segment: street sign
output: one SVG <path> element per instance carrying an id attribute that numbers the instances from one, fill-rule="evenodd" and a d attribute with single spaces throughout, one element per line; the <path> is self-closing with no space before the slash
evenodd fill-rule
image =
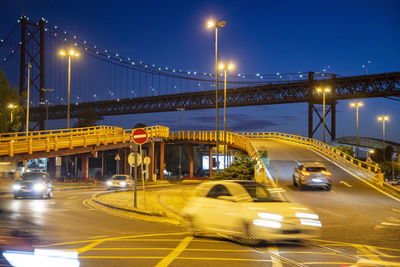
<path id="1" fill-rule="evenodd" d="M 148 136 L 145 130 L 143 129 L 135 129 L 132 134 L 132 138 L 135 143 L 139 145 L 143 144 L 147 141 L 148 137 Z"/>
<path id="2" fill-rule="evenodd" d="M 143 161 L 145 165 L 146 163 L 146 165 L 150 164 L 150 157 L 145 157 Z"/>
<path id="3" fill-rule="evenodd" d="M 142 161 L 142 158 L 139 153 L 132 152 L 134 153 L 130 153 L 128 157 L 128 162 L 130 166 L 135 167 L 135 155 L 136 153 L 137 161 L 137 166 L 140 166 Z"/>
<path id="4" fill-rule="evenodd" d="M 120 158 L 119 154 L 117 154 L 114 160 L 119 161 L 120 159 Z"/>

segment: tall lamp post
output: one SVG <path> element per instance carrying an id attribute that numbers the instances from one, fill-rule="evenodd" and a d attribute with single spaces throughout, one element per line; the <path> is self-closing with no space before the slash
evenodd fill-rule
<path id="1" fill-rule="evenodd" d="M 29 114 L 30 96 L 30 70 L 32 67 L 32 65 L 28 62 L 28 70 L 27 79 L 28 77 L 27 84 L 27 98 L 26 115 L 26 136 L 28 136 L 29 128 Z"/>
<path id="2" fill-rule="evenodd" d="M 325 127 L 326 129 L 325 124 L 325 97 L 326 93 L 329 93 L 330 91 L 330 89 L 328 88 L 323 89 L 319 88 L 316 89 L 317 93 L 323 93 L 323 141 L 325 144 Z"/>
<path id="3" fill-rule="evenodd" d="M 70 85 L 71 67 L 71 58 L 74 57 L 78 57 L 80 54 L 72 49 L 70 49 L 67 53 L 65 50 L 61 50 L 60 49 L 59 54 L 63 56 L 68 56 L 68 96 L 67 113 L 67 127 L 69 130 L 70 126 Z"/>
<path id="4" fill-rule="evenodd" d="M 226 65 L 222 63 L 222 64 L 219 65 L 219 69 L 223 70 L 224 72 L 224 170 L 226 167 L 227 162 L 226 159 L 227 150 L 226 139 L 226 98 L 227 80 L 227 70 L 231 70 L 235 67 L 234 66 L 233 64 Z"/>
<path id="5" fill-rule="evenodd" d="M 179 178 L 183 177 L 182 176 L 182 148 L 180 143 L 179 148 Z M 182 108 L 177 108 L 177 109 L 179 112 L 179 132 L 181 132 L 181 112 L 186 109 Z"/>
<path id="6" fill-rule="evenodd" d="M 215 59 L 216 65 L 215 63 L 216 73 L 216 85 L 215 83 L 216 91 L 216 139 L 217 159 L 217 172 L 219 169 L 219 125 L 218 104 L 218 55 L 218 28 L 223 27 L 226 25 L 226 21 L 221 21 L 215 20 L 213 21 L 208 21 L 207 23 L 207 27 L 210 28 L 215 28 Z"/>
<path id="7" fill-rule="evenodd" d="M 363 103 L 362 102 L 358 102 L 356 103 L 354 102 L 350 104 L 351 106 L 356 108 L 356 126 L 357 130 L 356 143 L 356 152 L 357 160 L 359 157 L 359 122 L 359 114 L 358 116 L 359 107 L 362 107 L 363 105 Z"/>
<path id="8" fill-rule="evenodd" d="M 389 116 L 385 115 L 381 116 L 378 116 L 378 121 L 382 121 L 383 125 L 383 137 L 382 142 L 383 140 L 382 145 L 383 161 L 385 161 L 385 121 L 388 121 L 389 120 Z"/>
<path id="9" fill-rule="evenodd" d="M 45 127 L 47 131 L 48 129 L 48 119 L 49 121 L 48 112 L 49 103 L 48 98 L 48 94 L 46 94 L 46 127 Z M 46 93 L 52 92 L 56 90 L 54 89 L 48 89 L 42 88 L 41 90 L 45 92 Z"/>
<path id="10" fill-rule="evenodd" d="M 17 105 L 11 104 L 9 104 L 8 107 L 10 110 L 10 122 L 12 125 L 13 121 L 13 109 L 17 107 Z"/>

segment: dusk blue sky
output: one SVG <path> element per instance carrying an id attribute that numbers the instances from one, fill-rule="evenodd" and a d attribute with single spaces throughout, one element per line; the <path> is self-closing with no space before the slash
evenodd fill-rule
<path id="1" fill-rule="evenodd" d="M 254 74 L 259 73 L 288 73 L 327 70 L 342 76 L 361 75 L 365 71 L 361 66 L 369 61 L 367 73 L 400 72 L 400 1 L 236 1 L 74 1 L 63 2 L 55 1 L 39 1 L 3 0 L 1 4 L 0 36 L 5 35 L 23 13 L 34 20 L 44 17 L 51 23 L 104 48 L 154 64 L 202 72 L 214 72 L 214 35 L 204 26 L 208 18 L 226 19 L 227 25 L 219 31 L 221 59 L 233 60 L 237 66 L 236 73 Z M 307 135 L 307 103 L 236 108 L 228 108 L 228 128 L 233 130 L 276 131 Z M 364 107 L 360 109 L 360 136 L 382 138 L 382 127 L 375 118 L 381 114 L 389 114 L 390 120 L 387 124 L 387 139 L 400 143 L 400 102 L 381 98 L 364 100 Z M 169 126 L 176 131 L 178 127 L 178 112 L 104 117 L 103 124 L 131 127 L 137 122 L 143 122 L 149 125 L 157 124 Z M 183 129 L 201 129 L 212 130 L 215 126 L 215 111 L 211 110 L 183 111 Z M 339 101 L 337 108 L 337 137 L 355 135 L 355 111 L 349 107 L 350 101 Z M 63 128 L 65 122 L 52 122 L 52 128 Z M 319 131 L 315 137 L 321 137 L 323 131 Z"/>

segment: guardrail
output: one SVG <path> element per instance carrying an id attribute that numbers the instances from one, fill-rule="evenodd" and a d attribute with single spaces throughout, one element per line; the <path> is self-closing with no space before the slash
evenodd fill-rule
<path id="1" fill-rule="evenodd" d="M 235 147 L 247 152 L 250 157 L 256 161 L 255 172 L 255 179 L 260 182 L 266 183 L 271 187 L 276 187 L 274 181 L 267 178 L 264 165 L 262 162 L 258 152 L 247 137 L 234 133 L 230 132 L 226 132 L 226 139 L 223 131 L 219 131 L 219 141 L 223 144 L 227 144 Z M 171 140 L 178 140 L 195 141 L 199 142 L 206 141 L 212 142 L 216 141 L 216 131 L 180 131 L 178 132 L 172 132 L 168 139 Z"/>
<path id="2" fill-rule="evenodd" d="M 299 144 L 305 145 L 325 154 L 332 158 L 336 159 L 344 160 L 343 161 L 370 173 L 376 173 L 380 169 L 379 166 L 368 163 L 355 158 L 347 154 L 340 150 L 320 141 L 311 138 L 294 135 L 276 132 L 250 132 L 252 133 L 245 132 L 241 132 L 237 134 L 245 136 L 249 138 L 262 138 L 277 139 Z"/>
<path id="3" fill-rule="evenodd" d="M 76 147 L 86 147 L 92 145 L 98 146 L 103 145 L 129 142 L 130 141 L 133 129 L 129 129 L 125 130 L 121 127 L 107 126 L 98 126 L 94 127 L 78 128 L 45 131 L 36 131 L 28 132 L 8 133 L 0 134 L 0 156 L 4 156 L 4 155 L 12 157 L 16 154 L 32 154 L 36 152 L 44 152 L 57 151 L 60 149 L 72 149 Z M 156 125 L 158 126 L 144 127 L 150 138 L 157 137 L 167 138 L 169 135 L 169 128 Z"/>

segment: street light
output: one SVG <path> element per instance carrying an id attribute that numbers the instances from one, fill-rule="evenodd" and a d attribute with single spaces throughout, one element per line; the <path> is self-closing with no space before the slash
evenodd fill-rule
<path id="1" fill-rule="evenodd" d="M 356 121 L 357 135 L 356 140 L 357 148 L 356 152 L 357 160 L 359 157 L 359 128 L 358 123 L 359 119 L 358 112 L 359 107 L 362 107 L 363 105 L 363 103 L 361 102 L 356 102 L 358 103 L 353 102 L 349 105 L 351 105 L 351 107 L 355 107 L 356 109 Z"/>
<path id="2" fill-rule="evenodd" d="M 68 98 L 67 115 L 67 127 L 69 130 L 70 126 L 70 85 L 71 67 L 71 57 L 78 57 L 80 54 L 72 49 L 71 49 L 67 52 L 64 50 L 60 50 L 59 53 L 62 56 L 68 56 Z"/>
<path id="3" fill-rule="evenodd" d="M 46 130 L 48 130 L 48 119 L 49 121 L 48 114 L 48 107 L 49 103 L 48 98 L 48 94 L 46 94 Z M 41 90 L 47 93 L 50 92 L 52 92 L 56 90 L 54 89 L 48 89 L 42 88 Z"/>
<path id="4" fill-rule="evenodd" d="M 226 100 L 227 74 L 227 70 L 231 70 L 235 67 L 234 66 L 233 64 L 226 65 L 222 63 L 219 65 L 219 69 L 224 71 L 224 169 L 225 169 L 227 161 L 226 160 L 227 149 L 226 140 Z"/>
<path id="5" fill-rule="evenodd" d="M 179 179 L 181 179 L 182 175 L 182 147 L 180 143 L 179 148 Z M 177 108 L 177 109 L 179 112 L 179 132 L 181 132 L 181 112 L 186 109 L 182 108 Z"/>
<path id="6" fill-rule="evenodd" d="M 323 89 L 319 88 L 317 88 L 316 92 L 319 93 L 323 92 L 323 141 L 325 144 L 325 127 L 326 129 L 325 124 L 325 97 L 326 93 L 329 93 L 330 91 L 330 89 L 328 88 Z"/>
<path id="7" fill-rule="evenodd" d="M 363 69 L 364 67 L 365 73 L 366 76 L 368 73 L 368 64 L 371 64 L 371 60 L 368 60 L 367 64 L 363 64 L 362 67 Z"/>
<path id="8" fill-rule="evenodd" d="M 218 28 L 223 27 L 226 25 L 226 21 L 211 20 L 207 22 L 207 27 L 211 29 L 211 28 L 215 28 L 215 57 L 216 65 L 215 63 L 216 73 L 216 85 L 215 83 L 216 89 L 216 139 L 217 159 L 217 172 L 219 169 L 219 125 L 218 104 L 218 55 Z"/>
<path id="9" fill-rule="evenodd" d="M 383 125 L 383 137 L 382 142 L 383 140 L 382 145 L 383 157 L 383 161 L 385 161 L 385 121 L 388 121 L 389 119 L 390 118 L 386 115 L 381 115 L 383 116 L 378 116 L 378 121 L 382 121 Z"/>
<path id="10" fill-rule="evenodd" d="M 17 107 L 17 105 L 11 104 L 9 104 L 8 107 L 9 108 L 11 113 L 10 116 L 10 121 L 12 125 L 13 122 L 13 109 Z"/>

